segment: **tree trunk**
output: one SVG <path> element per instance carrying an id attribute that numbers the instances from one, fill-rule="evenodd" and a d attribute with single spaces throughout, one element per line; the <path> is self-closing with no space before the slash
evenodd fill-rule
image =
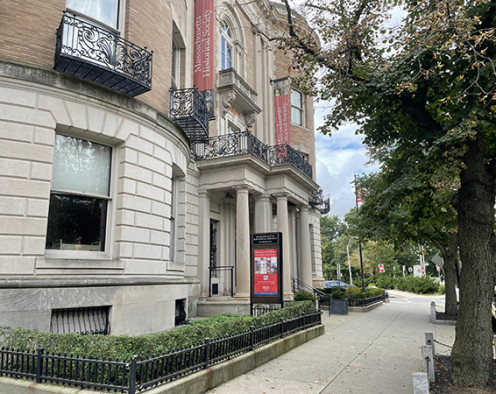
<path id="1" fill-rule="evenodd" d="M 445 276 L 445 314 L 453 316 L 457 316 L 457 308 L 458 310 L 456 291 L 457 280 L 456 271 L 456 264 L 458 256 L 458 233 L 450 233 L 448 247 L 443 257 L 444 261 L 443 269 Z"/>
<path id="2" fill-rule="evenodd" d="M 484 161 L 484 139 L 479 133 L 474 140 L 469 141 L 467 151 L 464 155 L 464 166 L 460 175 L 461 186 L 456 204 L 459 226 L 459 245 L 462 264 L 460 279 L 460 298 L 456 331 L 456 339 L 452 350 L 453 384 L 463 386 L 485 386 L 492 375 L 493 359 L 492 342 L 493 336 L 491 322 L 491 306 L 494 290 L 494 206 L 495 200 L 493 175 L 486 169 Z"/>

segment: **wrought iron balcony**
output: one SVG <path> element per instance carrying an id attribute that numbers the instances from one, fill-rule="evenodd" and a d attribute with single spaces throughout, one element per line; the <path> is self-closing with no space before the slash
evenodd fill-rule
<path id="1" fill-rule="evenodd" d="M 298 151 L 294 149 L 289 145 L 285 143 L 268 147 L 269 151 L 267 162 L 271 165 L 286 164 L 291 164 L 293 165 L 310 178 L 312 178 L 312 167 Z"/>
<path id="2" fill-rule="evenodd" d="M 271 166 L 275 166 L 285 164 L 291 164 L 308 177 L 312 179 L 312 166 L 306 162 L 302 155 L 287 144 L 283 144 L 271 146 L 266 145 L 248 131 L 235 133 L 213 137 L 204 142 L 192 144 L 192 150 L 196 160 L 203 160 L 218 157 L 224 157 L 245 154 L 251 154 L 261 159 Z"/>
<path id="3" fill-rule="evenodd" d="M 330 197 L 328 196 L 324 196 L 323 193 L 322 189 L 319 189 L 319 190 L 312 192 L 313 196 L 312 200 L 309 202 L 311 206 L 320 210 L 321 214 L 327 214 L 330 210 Z"/>
<path id="4" fill-rule="evenodd" d="M 209 130 L 209 112 L 203 97 L 199 92 L 197 88 L 190 88 L 186 89 L 170 90 L 170 117 L 182 127 L 192 142 L 201 142 L 208 140 Z"/>
<path id="5" fill-rule="evenodd" d="M 114 33 L 68 12 L 64 12 L 57 34 L 54 66 L 56 70 L 95 82 L 131 96 L 135 96 L 150 91 L 152 80 L 152 53 L 120 37 Z"/>

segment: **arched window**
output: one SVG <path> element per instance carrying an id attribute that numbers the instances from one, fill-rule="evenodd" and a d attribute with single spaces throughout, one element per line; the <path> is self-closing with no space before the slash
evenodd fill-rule
<path id="1" fill-rule="evenodd" d="M 232 30 L 226 22 L 223 22 L 221 29 L 221 70 L 227 69 L 233 67 L 232 57 L 233 55 L 233 39 Z"/>

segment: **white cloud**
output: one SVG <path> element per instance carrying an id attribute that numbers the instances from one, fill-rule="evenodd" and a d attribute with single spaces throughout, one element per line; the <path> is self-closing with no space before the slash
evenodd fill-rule
<path id="1" fill-rule="evenodd" d="M 378 164 L 368 164 L 369 160 L 365 147 L 362 144 L 363 136 L 354 134 L 358 126 L 355 125 L 348 125 L 335 132 L 330 136 L 325 136 L 316 132 L 317 177 L 317 181 L 322 188 L 325 194 L 330 194 L 330 215 L 337 215 L 342 218 L 349 210 L 355 206 L 355 196 L 353 192 L 352 184 L 354 177 L 354 173 L 363 174 L 373 172 L 378 170 Z M 315 118 L 316 126 L 322 123 L 323 115 L 316 111 Z"/>

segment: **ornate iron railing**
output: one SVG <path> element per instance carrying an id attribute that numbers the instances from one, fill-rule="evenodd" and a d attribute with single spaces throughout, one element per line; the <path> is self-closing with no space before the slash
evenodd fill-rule
<path id="1" fill-rule="evenodd" d="M 211 158 L 231 156 L 245 154 L 251 154 L 261 159 L 271 166 L 286 164 L 291 164 L 307 176 L 312 179 L 312 166 L 306 162 L 302 155 L 287 144 L 282 144 L 271 146 L 266 145 L 248 131 L 235 133 L 213 137 L 210 137 L 207 141 L 200 143 L 192 144 L 192 150 L 196 160 L 203 160 Z"/>
<path id="2" fill-rule="evenodd" d="M 287 144 L 283 144 L 275 145 L 269 147 L 268 152 L 268 157 L 267 161 L 270 165 L 291 164 L 293 165 L 310 178 L 312 178 L 312 167 L 305 159 L 300 153 Z"/>
<path id="3" fill-rule="evenodd" d="M 208 139 L 209 131 L 209 112 L 207 106 L 203 97 L 200 93 L 197 88 L 193 88 L 170 90 L 170 117 L 182 127 L 192 142 L 200 142 Z"/>
<path id="4" fill-rule="evenodd" d="M 65 11 L 57 32 L 54 68 L 59 71 L 78 76 L 109 87 L 134 97 L 150 90 L 152 82 L 152 52 L 138 46 L 114 33 L 87 20 Z"/>
<path id="5" fill-rule="evenodd" d="M 323 196 L 323 192 L 322 189 L 318 189 L 317 191 L 313 191 L 312 194 L 313 194 L 313 198 L 309 202 L 311 206 L 320 210 L 321 214 L 327 214 L 330 210 L 330 197 L 328 196 Z"/>
<path id="6" fill-rule="evenodd" d="M 197 371 L 230 359 L 298 331 L 321 324 L 321 311 L 306 314 L 260 327 L 252 327 L 247 331 L 230 336 L 213 340 L 206 339 L 201 343 L 144 360 L 139 360 L 135 356 L 129 361 L 118 361 L 83 358 L 66 355 L 47 354 L 42 347 L 35 351 L 21 351 L 5 348 L 0 348 L 0 376 L 35 380 L 37 383 L 48 382 L 100 390 L 109 390 L 134 394 L 173 381 Z"/>

